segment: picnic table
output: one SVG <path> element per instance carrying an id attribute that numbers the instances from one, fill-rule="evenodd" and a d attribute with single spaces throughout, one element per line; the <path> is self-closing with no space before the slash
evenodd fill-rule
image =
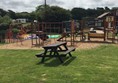
<path id="1" fill-rule="evenodd" d="M 59 42 L 57 43 L 48 45 L 41 47 L 45 50 L 44 51 L 37 54 L 35 55 L 38 57 L 42 57 L 41 63 L 42 62 L 44 62 L 45 57 L 56 57 L 61 61 L 59 62 L 63 63 L 62 57 L 66 57 L 66 56 L 68 53 L 71 58 L 72 56 L 71 52 L 76 50 L 75 49 L 74 47 L 68 48 L 67 46 L 67 42 Z"/>

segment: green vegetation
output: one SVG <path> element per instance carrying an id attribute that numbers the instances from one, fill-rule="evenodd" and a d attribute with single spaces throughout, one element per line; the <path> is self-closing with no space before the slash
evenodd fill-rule
<path id="1" fill-rule="evenodd" d="M 47 58 L 44 64 L 40 64 L 39 61 L 42 59 L 38 59 L 35 55 L 37 53 L 41 51 L 37 50 L 0 50 L 0 82 L 3 83 L 117 83 L 118 81 L 118 47 L 110 45 L 105 45 L 107 46 L 102 46 L 98 48 L 89 50 L 76 50 L 73 54 L 74 57 L 70 59 L 68 58 L 65 59 L 65 63 L 61 64 L 60 65 L 60 61 L 58 59 L 54 58 L 51 59 Z"/>
<path id="2" fill-rule="evenodd" d="M 80 20 L 86 17 L 96 17 L 104 13 L 105 12 L 116 11 L 118 8 L 118 7 L 108 8 L 110 7 L 99 7 L 92 9 L 90 8 L 86 9 L 78 7 L 74 7 L 73 9 L 69 10 L 62 8 L 58 6 L 52 6 L 46 5 L 46 8 L 44 5 L 40 5 L 36 7 L 35 10 L 29 13 L 25 11 L 23 12 L 15 12 L 11 10 L 5 11 L 5 10 L 0 8 L 0 17 L 8 16 L 12 19 L 23 18 L 28 19 L 29 23 L 30 22 L 34 20 L 37 20 L 41 22 L 41 21 L 45 22 L 43 21 L 48 22 L 57 22 L 66 21 L 71 19 Z"/>
<path id="3" fill-rule="evenodd" d="M 9 27 L 10 26 L 6 23 L 0 23 L 0 43 L 5 43 L 5 33 L 8 31 L 6 31 Z M 0 18 L 0 20 L 1 20 L 1 19 Z"/>

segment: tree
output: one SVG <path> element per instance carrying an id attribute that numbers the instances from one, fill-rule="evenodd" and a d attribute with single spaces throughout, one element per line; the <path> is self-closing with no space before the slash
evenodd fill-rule
<path id="1" fill-rule="evenodd" d="M 85 9 L 83 8 L 74 8 L 71 10 L 72 18 L 72 19 L 79 20 L 80 20 L 84 17 L 86 17 L 86 13 L 87 14 Z"/>
<path id="2" fill-rule="evenodd" d="M 47 11 L 51 11 L 50 8 L 50 6 L 49 5 L 43 6 L 45 5 L 40 5 L 36 7 L 35 14 L 38 21 L 45 21 L 45 19 Z"/>
<path id="3" fill-rule="evenodd" d="M 7 13 L 5 10 L 1 9 L 0 10 L 0 16 L 2 16 L 2 17 L 6 15 Z"/>
<path id="4" fill-rule="evenodd" d="M 36 20 L 36 13 L 34 11 L 30 13 L 29 16 L 29 20 L 32 21 Z"/>
<path id="5" fill-rule="evenodd" d="M 11 19 L 8 15 L 4 15 L 6 16 L 0 17 L 0 24 L 3 24 L 1 23 L 6 24 L 10 24 L 11 23 Z"/>
<path id="6" fill-rule="evenodd" d="M 104 8 L 100 7 L 97 7 L 96 11 L 97 10 L 96 14 L 97 12 L 97 16 L 103 14 L 105 12 Z"/>
<path id="7" fill-rule="evenodd" d="M 110 11 L 110 8 L 106 7 L 105 6 L 105 11 L 108 12 Z"/>
<path id="8" fill-rule="evenodd" d="M 20 13 L 16 13 L 16 19 L 20 18 L 25 19 L 27 19 L 27 22 L 30 22 L 34 20 L 35 18 L 35 14 L 34 13 L 22 12 L 18 12 Z"/>
<path id="9" fill-rule="evenodd" d="M 48 21 L 52 21 L 59 22 L 69 20 L 71 15 L 69 10 L 64 9 L 57 6 L 52 6 L 51 9 L 51 13 L 50 11 L 46 11 L 47 15 L 46 19 L 50 20 Z M 52 18 L 52 19 L 51 20 L 51 18 Z"/>
<path id="10" fill-rule="evenodd" d="M 36 14 L 39 21 L 52 22 L 59 22 L 67 20 L 69 20 L 71 15 L 70 13 L 71 12 L 67 10 L 57 6 L 50 6 L 46 5 L 46 10 L 44 5 L 40 5 L 42 6 L 38 6 L 36 10 Z"/>
<path id="11" fill-rule="evenodd" d="M 110 10 L 114 11 L 118 10 L 118 7 L 114 7 Z"/>
<path id="12" fill-rule="evenodd" d="M 90 9 L 89 7 L 86 11 L 87 15 L 85 16 L 90 17 L 96 17 L 97 15 L 96 11 L 97 12 L 95 9 Z"/>
<path id="13" fill-rule="evenodd" d="M 14 11 L 10 10 L 8 10 L 8 13 L 7 13 L 9 17 L 13 18 L 11 19 L 16 19 L 16 13 Z"/>
<path id="14" fill-rule="evenodd" d="M 5 35 L 6 31 L 9 27 L 10 22 L 11 24 L 11 18 L 8 16 L 6 15 L 2 17 L 0 15 L 0 35 L 1 39 L 0 37 L 0 42 L 5 42 Z"/>

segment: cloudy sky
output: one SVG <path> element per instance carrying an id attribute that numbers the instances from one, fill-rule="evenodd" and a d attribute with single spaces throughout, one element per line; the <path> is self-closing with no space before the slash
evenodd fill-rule
<path id="1" fill-rule="evenodd" d="M 106 7 L 106 6 L 110 8 L 115 7 L 117 7 L 118 0 L 47 0 L 47 4 L 50 5 L 56 5 L 62 7 L 66 9 L 71 9 L 74 7 L 91 8 L 102 7 Z M 24 11 L 29 12 L 34 11 L 37 6 L 43 4 L 44 4 L 44 0 L 0 0 L 0 8 L 4 9 L 5 10 L 12 10 L 16 12 L 22 12 Z"/>

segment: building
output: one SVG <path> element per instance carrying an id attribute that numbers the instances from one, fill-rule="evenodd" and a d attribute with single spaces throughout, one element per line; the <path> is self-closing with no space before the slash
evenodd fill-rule
<path id="1" fill-rule="evenodd" d="M 14 22 L 19 23 L 26 23 L 27 21 L 27 19 L 23 18 L 17 18 L 19 19 L 15 19 L 15 22 L 13 19 Z"/>

